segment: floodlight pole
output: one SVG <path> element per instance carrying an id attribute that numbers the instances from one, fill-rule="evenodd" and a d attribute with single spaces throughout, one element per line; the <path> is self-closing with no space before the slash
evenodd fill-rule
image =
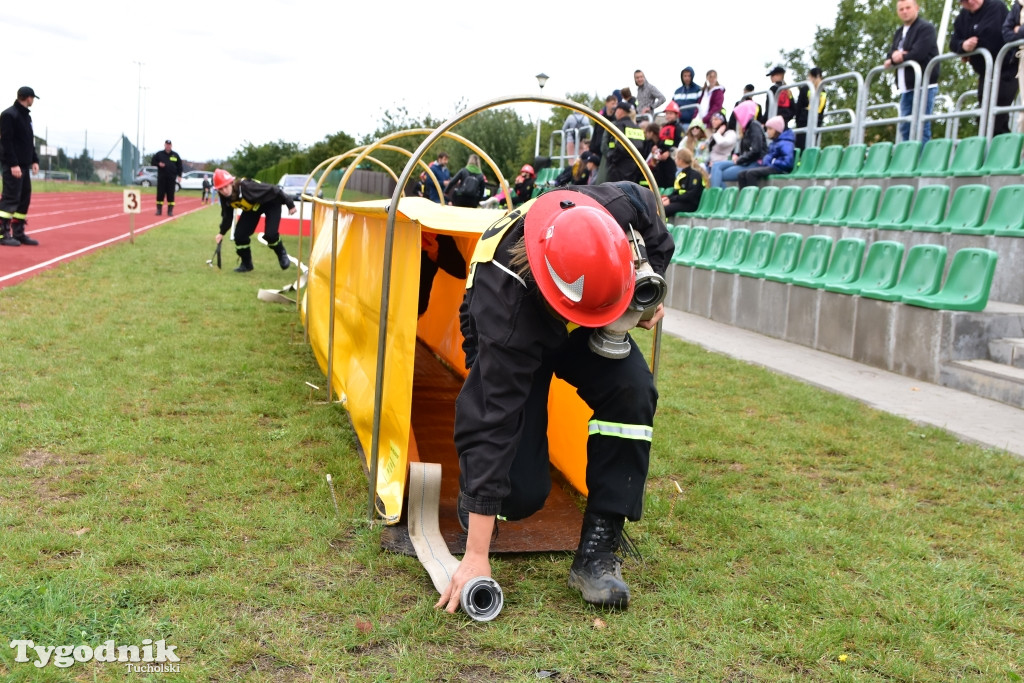
<path id="1" fill-rule="evenodd" d="M 535 150 L 535 157 L 539 156 L 541 135 L 541 127 L 542 123 L 541 118 L 538 114 L 537 130 Z M 549 77 L 541 71 L 536 77 L 542 94 L 545 85 Z"/>
<path id="2" fill-rule="evenodd" d="M 139 69 L 138 84 L 137 107 L 137 116 L 136 145 L 140 145 L 140 140 L 139 136 L 141 117 L 141 98 L 142 94 L 141 75 L 143 63 L 139 61 L 132 62 L 137 65 Z M 138 151 L 138 157 L 136 161 L 136 166 L 133 170 L 133 174 L 137 174 L 140 166 L 143 152 L 141 148 Z"/>

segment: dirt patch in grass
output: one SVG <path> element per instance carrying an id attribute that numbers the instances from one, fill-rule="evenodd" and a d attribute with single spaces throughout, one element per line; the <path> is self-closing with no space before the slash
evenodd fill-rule
<path id="1" fill-rule="evenodd" d="M 26 469 L 40 469 L 56 467 L 64 464 L 62 459 L 56 454 L 42 450 L 30 449 L 21 455 L 19 459 L 19 464 Z"/>
<path id="2" fill-rule="evenodd" d="M 269 654 L 261 654 L 245 662 L 232 667 L 230 674 L 223 679 L 213 679 L 217 680 L 228 680 L 249 679 L 251 674 L 256 674 L 260 680 L 286 683 L 294 681 L 306 681 L 311 679 L 309 674 L 281 661 Z"/>
<path id="3" fill-rule="evenodd" d="M 23 469 L 45 473 L 31 480 L 31 484 L 35 493 L 40 500 L 48 502 L 58 502 L 74 500 L 80 498 L 82 494 L 58 490 L 58 482 L 77 481 L 83 476 L 84 462 L 67 462 L 60 456 L 45 450 L 31 449 L 22 454 L 18 460 Z"/>

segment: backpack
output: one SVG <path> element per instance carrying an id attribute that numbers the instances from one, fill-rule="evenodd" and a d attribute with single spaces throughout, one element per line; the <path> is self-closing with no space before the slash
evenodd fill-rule
<path id="1" fill-rule="evenodd" d="M 482 197 L 483 193 L 483 176 L 479 174 L 467 174 L 454 193 L 455 196 L 468 199 Z"/>

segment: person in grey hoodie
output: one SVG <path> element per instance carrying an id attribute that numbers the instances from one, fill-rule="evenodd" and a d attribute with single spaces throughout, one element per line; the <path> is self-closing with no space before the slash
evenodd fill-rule
<path id="1" fill-rule="evenodd" d="M 686 66 L 680 73 L 681 86 L 674 91 L 673 100 L 680 107 L 679 120 L 683 125 L 685 131 L 693 120 L 697 112 L 698 101 L 700 97 L 701 89 L 694 81 L 694 69 L 690 66 Z"/>

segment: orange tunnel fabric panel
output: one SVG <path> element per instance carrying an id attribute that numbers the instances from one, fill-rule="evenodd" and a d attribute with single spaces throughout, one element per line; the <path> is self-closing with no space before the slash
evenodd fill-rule
<path id="1" fill-rule="evenodd" d="M 417 335 L 448 367 L 465 376 L 464 358 L 458 314 L 466 283 L 439 270 L 432 287 L 428 309 L 420 319 L 417 314 L 420 261 L 420 230 L 453 236 L 468 265 L 478 238 L 505 211 L 446 207 L 418 197 L 401 198 L 394 233 L 382 403 L 377 488 L 381 515 L 387 523 L 397 523 L 401 517 L 409 454 L 412 389 Z M 332 388 L 348 410 L 364 453 L 370 458 L 384 255 L 389 200 L 337 204 L 335 314 Z M 308 284 L 303 300 L 303 312 L 315 358 L 326 375 L 331 302 L 330 279 L 335 207 L 318 204 L 313 217 L 313 243 Z M 587 421 L 591 413 L 572 388 L 555 379 L 549 405 L 552 462 L 579 491 L 585 492 Z"/>

